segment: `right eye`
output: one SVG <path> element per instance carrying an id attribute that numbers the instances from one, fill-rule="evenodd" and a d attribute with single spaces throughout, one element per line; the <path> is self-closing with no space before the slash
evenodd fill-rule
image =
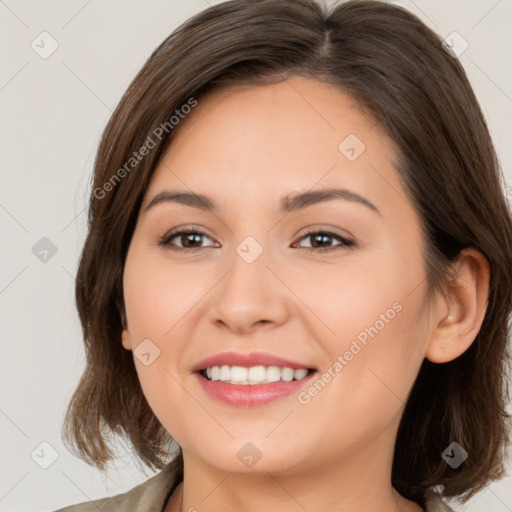
<path id="1" fill-rule="evenodd" d="M 158 245 L 162 246 L 171 250 L 175 250 L 182 251 L 184 250 L 193 251 L 205 248 L 200 245 L 203 237 L 207 238 L 210 240 L 212 239 L 202 232 L 194 229 L 184 229 L 165 234 L 159 240 Z M 177 240 L 178 244 L 171 242 L 175 239 Z M 212 244 L 205 247 L 211 247 L 214 245 Z"/>

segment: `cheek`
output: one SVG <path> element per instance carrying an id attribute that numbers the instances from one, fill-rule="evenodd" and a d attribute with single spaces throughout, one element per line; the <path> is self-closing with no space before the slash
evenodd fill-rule
<path id="1" fill-rule="evenodd" d="M 425 317 L 425 291 L 426 285 L 419 245 L 408 253 L 390 248 L 387 254 L 377 254 L 365 261 L 341 270 L 326 269 L 323 274 L 316 275 L 315 286 L 306 278 L 295 279 L 296 286 L 305 294 L 308 288 L 315 291 L 307 295 L 307 304 L 321 320 L 315 334 L 328 355 L 327 365 L 321 370 L 337 375 L 327 387 L 332 388 L 320 400 L 325 408 L 342 397 L 344 402 L 349 401 L 356 415 L 358 410 L 362 417 L 370 409 L 385 415 L 403 405 L 423 360 L 423 354 L 428 333 Z"/>
<path id="2" fill-rule="evenodd" d="M 300 398 L 304 408 L 304 427 L 314 431 L 320 425 L 318 442 L 322 445 L 322 439 L 331 438 L 334 444 L 352 446 L 352 449 L 369 442 L 392 422 L 397 422 L 423 359 L 422 352 L 424 333 L 418 330 L 418 320 L 422 314 L 422 307 L 417 295 L 411 294 L 405 299 L 391 303 L 384 287 L 379 293 L 378 287 L 370 300 L 365 301 L 365 308 L 348 301 L 335 327 L 338 335 L 330 338 L 324 337 L 324 347 L 329 351 L 329 361 L 318 377 Z M 334 432 L 328 433 L 328 428 L 332 428 Z"/>
<path id="3" fill-rule="evenodd" d="M 325 265 L 298 272 L 295 268 L 290 269 L 284 280 L 293 284 L 293 292 L 309 311 L 307 315 L 311 320 L 309 327 L 315 330 L 315 337 L 333 354 L 348 350 L 353 339 L 358 338 L 362 343 L 376 336 L 391 330 L 389 326 L 396 323 L 395 329 L 404 324 L 396 321 L 407 304 L 414 302 L 414 296 L 408 293 L 422 280 L 420 269 L 407 269 L 407 262 L 395 261 L 389 263 L 379 255 L 375 255 L 370 259 L 348 261 L 342 265 Z"/>
<path id="4" fill-rule="evenodd" d="M 183 390 L 182 384 L 188 370 L 182 362 L 183 356 L 187 351 L 188 341 L 194 322 L 194 307 L 207 292 L 212 285 L 212 276 L 196 269 L 172 266 L 160 256 L 159 261 L 134 243 L 128 254 L 124 271 L 123 288 L 129 331 L 133 349 L 135 366 L 143 392 L 152 410 L 161 423 L 180 440 L 187 437 L 183 419 L 196 404 Z M 148 347 L 150 354 L 150 365 L 143 357 L 139 358 L 143 347 Z M 189 413 L 201 417 L 201 410 L 194 410 Z M 180 410 L 180 416 L 173 414 L 175 410 Z"/>
<path id="5" fill-rule="evenodd" d="M 211 274 L 193 265 L 181 266 L 172 265 L 160 255 L 148 255 L 136 247 L 128 255 L 125 267 L 123 284 L 126 309 L 130 332 L 137 343 L 146 338 L 154 339 L 155 343 L 172 335 L 173 330 L 182 320 L 186 322 L 187 316 L 191 309 L 207 292 L 208 288 L 211 284 Z"/>

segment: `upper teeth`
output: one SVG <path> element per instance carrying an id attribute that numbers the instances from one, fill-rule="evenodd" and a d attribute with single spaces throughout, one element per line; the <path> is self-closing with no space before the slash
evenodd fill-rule
<path id="1" fill-rule="evenodd" d="M 222 365 L 210 367 L 206 369 L 206 376 L 213 381 L 218 380 L 234 384 L 253 384 L 277 382 L 281 380 L 287 382 L 304 378 L 308 373 L 308 369 L 299 369 L 295 370 L 288 367 L 266 366 L 261 366 L 247 367 Z"/>

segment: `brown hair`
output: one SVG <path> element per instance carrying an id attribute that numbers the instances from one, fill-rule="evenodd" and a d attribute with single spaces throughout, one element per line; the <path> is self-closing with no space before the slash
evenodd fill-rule
<path id="1" fill-rule="evenodd" d="M 297 74 L 336 85 L 381 124 L 398 149 L 397 171 L 410 200 L 419 214 L 427 247 L 424 257 L 429 292 L 442 291 L 453 275 L 453 265 L 462 247 L 475 247 L 489 260 L 491 272 L 488 306 L 479 334 L 468 350 L 450 363 L 434 364 L 425 359 L 409 397 L 397 435 L 392 472 L 392 484 L 402 495 L 423 505 L 426 489 L 435 486 L 447 496 L 459 496 L 464 502 L 503 472 L 504 449 L 509 442 L 507 406 L 510 356 L 507 341 L 512 303 L 512 222 L 503 191 L 505 183 L 484 117 L 461 64 L 442 48 L 441 39 L 409 11 L 380 1 L 352 0 L 326 9 L 313 0 L 234 0 L 212 6 L 183 23 L 152 54 L 128 88 L 104 130 L 96 158 L 89 207 L 89 230 L 80 260 L 76 283 L 76 302 L 82 326 L 87 361 L 85 371 L 69 405 L 64 422 L 65 443 L 81 458 L 103 470 L 114 454 L 108 444 L 110 434 L 118 434 L 130 440 L 138 459 L 151 468 L 163 468 L 172 452 L 173 441 L 150 409 L 140 386 L 131 353 L 121 346 L 124 317 L 122 281 L 124 263 L 144 192 L 157 165 L 179 126 L 171 126 L 169 119 L 213 89 L 230 85 L 275 83 Z M 464 463 L 454 470 L 441 457 L 442 451 L 455 440 L 470 454 Z M 180 448 L 174 460 L 178 474 L 183 469 Z M 138 153 L 151 142 L 155 143 L 142 159 Z"/>

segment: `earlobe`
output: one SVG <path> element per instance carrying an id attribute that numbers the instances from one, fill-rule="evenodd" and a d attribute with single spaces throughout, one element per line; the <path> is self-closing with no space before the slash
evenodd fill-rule
<path id="1" fill-rule="evenodd" d="M 425 352 L 425 358 L 434 363 L 444 363 L 454 360 L 466 351 L 476 339 L 486 313 L 490 278 L 490 267 L 486 258 L 477 249 L 469 248 L 461 251 L 457 262 L 457 271 L 455 279 L 449 283 L 442 316 L 436 318 L 430 341 Z"/>
<path id="2" fill-rule="evenodd" d="M 124 329 L 122 332 L 122 343 L 123 347 L 127 350 L 131 350 L 132 348 L 131 337 L 127 329 Z"/>
<path id="3" fill-rule="evenodd" d="M 123 302 L 121 305 L 118 304 L 120 315 L 121 323 L 123 328 L 122 335 L 122 343 L 123 347 L 127 350 L 131 350 L 132 348 L 131 337 L 128 330 L 127 325 L 127 320 Z"/>

